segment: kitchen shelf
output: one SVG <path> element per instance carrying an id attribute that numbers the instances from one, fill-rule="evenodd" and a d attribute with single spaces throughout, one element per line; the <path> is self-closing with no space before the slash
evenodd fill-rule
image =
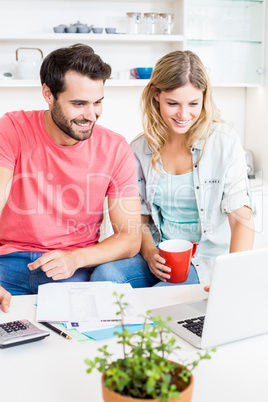
<path id="1" fill-rule="evenodd" d="M 63 42 L 70 41 L 82 42 L 86 41 L 95 42 L 162 42 L 166 43 L 171 42 L 183 42 L 184 38 L 183 35 L 140 35 L 118 34 L 96 34 L 92 33 L 84 34 L 74 33 L 76 34 L 62 33 L 27 33 L 17 34 L 19 33 L 6 34 L 0 33 L 0 40 L 10 41 L 14 41 L 18 42 L 30 40 L 31 41 L 59 41 Z"/>
<path id="2" fill-rule="evenodd" d="M 131 79 L 121 80 L 115 79 L 111 79 L 106 81 L 105 86 L 114 87 L 145 87 L 149 82 L 149 80 L 145 79 Z"/>
<path id="3" fill-rule="evenodd" d="M 206 6 L 231 7 L 229 6 L 235 7 L 233 6 L 239 7 L 243 7 L 247 6 L 249 7 L 253 6 L 257 4 L 261 4 L 265 1 L 263 0 L 215 0 L 202 0 L 202 6 Z M 191 4 L 200 6 L 200 0 L 191 0 Z"/>
<path id="4" fill-rule="evenodd" d="M 13 88 L 28 87 L 41 87 L 41 84 L 39 80 L 31 80 L 13 79 L 3 79 L 1 80 L 0 81 L 0 87 L 7 88 L 11 87 L 9 88 L 15 87 Z"/>
<path id="5" fill-rule="evenodd" d="M 242 39 L 230 38 L 208 39 L 204 38 L 206 39 L 197 38 L 199 39 L 190 38 L 186 38 L 187 43 L 188 42 L 199 43 L 206 43 L 210 42 L 214 43 L 223 42 L 229 42 L 233 43 L 235 42 L 253 44 L 262 44 L 262 41 L 260 40 L 250 40 Z"/>
<path id="6" fill-rule="evenodd" d="M 144 0 L 100 0 L 105 3 L 113 3 L 114 5 L 115 1 L 117 3 L 133 3 L 133 1 L 135 1 L 135 3 L 144 3 Z M 78 1 L 89 3 L 94 3 L 97 1 L 95 0 L 80 0 Z M 73 0 L 56 0 L 59 2 L 73 2 Z M 163 3 L 163 0 L 153 0 L 155 4 L 159 3 Z M 169 4 L 176 3 L 177 0 L 169 0 Z M 55 2 L 55 0 L 46 0 L 46 2 Z M 3 0 L 7 2 L 11 0 Z M 243 1 L 247 1 L 249 0 L 245 0 Z M 261 0 L 257 0 L 255 1 L 259 1 Z M 256 0 L 251 0 L 254 1 Z M 239 1 L 241 0 L 237 0 Z"/>
<path id="7" fill-rule="evenodd" d="M 264 77 L 264 49 L 265 27 L 265 1 L 261 0 L 205 0 L 201 2 L 197 0 L 187 0 L 185 3 L 185 16 L 187 23 L 184 30 L 185 42 L 184 48 L 187 48 L 198 54 L 208 71 L 213 84 L 221 83 L 225 86 L 241 86 L 250 87 L 263 85 Z"/>
<path id="8" fill-rule="evenodd" d="M 0 80 L 0 88 L 8 88 L 33 87 L 41 87 L 41 84 L 39 80 L 32 80 L 12 79 L 2 79 L 4 80 Z M 114 79 L 110 79 L 106 81 L 105 86 L 110 87 L 144 87 L 149 81 L 150 80 L 141 79 L 143 80 L 137 79 L 130 79 L 122 80 Z"/>
<path id="9" fill-rule="evenodd" d="M 213 86 L 244 87 L 259 86 L 263 84 L 265 27 L 264 23 L 265 7 L 268 0 L 182 0 L 79 0 L 49 0 L 49 7 L 45 0 L 16 0 L 17 9 L 8 1 L 0 0 L 0 3 L 7 3 L 3 8 L 6 15 L 0 28 L 1 63 L 13 63 L 16 49 L 20 47 L 40 48 L 45 56 L 56 48 L 81 42 L 90 45 L 112 67 L 113 77 L 127 77 L 130 69 L 139 66 L 147 66 L 154 67 L 156 62 L 164 55 L 172 51 L 188 49 L 198 54 L 208 70 Z M 175 14 L 173 35 L 148 35 L 140 34 L 132 35 L 125 33 L 127 29 L 126 13 L 130 11 L 149 12 L 171 12 Z M 96 34 L 92 32 L 85 34 L 54 33 L 52 27 L 64 22 L 68 24 L 78 20 L 93 23 L 100 27 L 113 26 L 117 28 L 118 34 Z M 125 80 L 111 79 L 106 85 L 112 87 L 141 87 L 145 85 L 144 80 L 129 79 Z M 26 80 L 8 80 L 0 79 L 0 87 L 38 87 L 40 83 Z M 30 7 L 32 15 L 21 21 L 20 14 Z M 17 32 L 13 32 L 8 21 L 13 20 L 13 11 L 15 15 L 15 28 Z"/>
<path id="10" fill-rule="evenodd" d="M 37 87 L 41 87 L 41 84 L 39 80 L 33 80 L 11 79 L 6 79 L 8 80 L 2 79 L 4 80 L 0 80 L 0 88 L 8 88 Z M 141 79 L 143 80 L 135 79 L 127 79 L 123 80 L 115 79 L 108 79 L 105 84 L 106 87 L 144 87 L 148 84 L 149 80 Z M 249 83 L 241 82 L 227 83 L 229 82 L 223 84 L 219 82 L 215 82 L 213 86 L 218 88 L 225 87 L 257 87 L 256 83 Z"/>

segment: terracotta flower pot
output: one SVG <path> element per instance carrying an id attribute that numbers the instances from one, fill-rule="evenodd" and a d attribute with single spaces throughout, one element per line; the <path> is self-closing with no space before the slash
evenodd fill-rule
<path id="1" fill-rule="evenodd" d="M 124 396 L 117 393 L 108 389 L 104 384 L 105 373 L 103 373 L 102 376 L 102 388 L 103 398 L 105 402 L 149 402 L 150 400 L 149 399 L 140 399 Z M 180 392 L 180 398 L 178 399 L 171 398 L 167 401 L 172 402 L 190 402 L 192 398 L 194 379 L 192 373 L 189 382 L 189 384 L 185 390 Z M 161 402 L 160 399 L 151 399 L 151 400 L 152 401 L 157 402 Z"/>

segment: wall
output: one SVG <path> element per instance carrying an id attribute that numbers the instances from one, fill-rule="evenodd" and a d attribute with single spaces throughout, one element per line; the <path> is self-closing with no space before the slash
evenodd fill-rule
<path id="1" fill-rule="evenodd" d="M 252 150 L 255 155 L 255 164 L 256 170 L 261 171 L 264 180 L 268 183 L 268 160 L 267 156 L 268 142 L 268 72 L 266 67 L 265 76 L 265 85 L 260 88 L 214 88 L 214 97 L 224 120 L 236 129 L 240 137 L 243 146 Z M 64 0 L 59 1 L 31 1 L 27 0 L 13 1 L 0 1 L 0 32 L 5 32 L 10 29 L 22 32 L 34 32 L 39 31 L 50 32 L 53 26 L 62 23 L 73 23 L 79 19 L 83 22 L 91 23 L 91 15 L 89 11 L 81 16 L 81 10 L 77 2 L 68 2 L 68 10 L 64 9 L 64 13 L 53 12 L 48 15 L 48 4 L 50 9 L 60 4 L 65 4 Z M 105 88 L 105 98 L 103 104 L 103 114 L 98 123 L 124 135 L 129 142 L 142 130 L 139 103 L 142 87 L 109 87 Z M 42 97 L 41 88 L 0 88 L 0 116 L 8 111 L 22 109 L 29 110 L 46 108 L 46 104 Z M 258 213 L 260 212 L 256 227 L 258 237 L 257 246 L 259 247 L 265 244 L 268 231 L 268 218 L 266 206 L 259 201 Z M 15 42 L 6 45 L 0 55 L 0 66 L 5 61 L 11 62 L 15 61 L 15 49 L 22 45 Z M 39 8 L 42 19 L 41 29 L 36 19 L 32 18 L 32 14 L 24 10 L 20 13 L 13 12 L 20 9 L 27 2 L 27 10 Z M 99 20 L 93 22 L 107 26 L 111 22 L 107 20 L 103 21 L 103 3 L 100 7 Z M 123 2 L 120 2 L 120 9 L 114 9 L 115 15 L 124 11 L 132 11 L 129 5 L 125 5 L 122 11 Z M 83 6 L 92 7 L 92 3 L 84 1 Z M 268 26 L 268 7 L 266 7 L 266 26 Z M 106 52 L 103 56 L 105 61 L 110 61 Z M 268 53 L 267 51 L 265 65 L 268 66 Z M 266 42 L 268 45 L 268 29 L 266 35 Z M 142 5 L 140 0 L 137 9 Z M 161 2 L 157 1 L 158 7 Z M 36 41 L 36 46 L 40 45 Z"/>
<path id="2" fill-rule="evenodd" d="M 264 182 L 268 182 L 268 159 L 267 155 L 268 149 L 268 52 L 266 49 L 265 62 L 265 69 L 264 86 L 259 88 L 248 88 L 246 92 L 245 111 L 245 146 L 253 151 L 255 156 L 255 165 L 256 171 L 259 171 Z M 266 4 L 266 48 L 267 50 L 268 38 L 268 7 Z"/>
<path id="3" fill-rule="evenodd" d="M 106 26 L 112 25 L 121 26 L 125 20 L 125 12 L 134 10 L 151 11 L 163 11 L 168 7 L 183 3 L 179 0 L 173 1 L 158 0 L 154 1 L 141 0 L 130 2 L 106 0 L 106 3 L 81 0 L 76 1 L 54 0 L 47 1 L 43 0 L 0 0 L 0 33 L 15 32 L 23 33 L 28 32 L 52 32 L 52 27 L 61 23 L 73 23 L 79 20 L 85 23 Z M 99 123 L 124 135 L 129 142 L 142 130 L 139 103 L 142 87 L 110 87 L 106 86 L 104 105 L 104 111 Z M 221 111 L 223 119 L 236 129 L 241 139 L 242 144 L 244 144 L 245 121 L 245 88 L 214 88 L 214 94 L 216 103 Z M 41 94 L 41 88 L 0 88 L 0 117 L 7 111 L 22 109 L 27 110 L 45 108 L 46 106 Z M 14 41 L 1 43 L 0 58 L 0 74 L 1 72 L 1 64 L 15 62 L 15 49 L 24 46 L 24 42 Z M 152 57 L 149 50 L 142 44 L 135 45 L 131 43 L 132 52 L 140 63 L 146 62 L 146 57 Z M 105 61 L 110 62 L 111 52 L 114 53 L 112 45 L 106 43 L 102 44 L 96 43 L 93 46 L 101 55 Z M 50 48 L 64 46 L 64 44 L 52 41 L 48 44 L 36 42 L 26 44 L 32 47 L 41 47 L 45 56 Z M 122 63 L 126 63 L 128 58 L 124 57 L 125 49 L 123 45 L 119 48 L 122 57 L 115 58 Z M 158 54 L 161 50 L 161 43 L 153 48 L 153 58 L 158 59 Z M 178 34 L 182 29 L 182 21 L 178 20 Z M 183 15 L 176 10 L 177 18 Z M 109 13 L 102 12 L 107 7 Z M 117 66 L 114 69 L 116 73 Z M 121 19 L 117 19 L 119 15 Z"/>
<path id="4" fill-rule="evenodd" d="M 101 122 L 106 126 L 124 135 L 129 141 L 142 131 L 140 105 L 140 97 L 142 92 L 142 88 L 134 88 L 130 90 L 129 88 L 115 88 L 107 87 L 105 91 L 105 97 L 104 110 Z M 223 118 L 226 122 L 235 128 L 239 135 L 243 144 L 244 142 L 244 133 L 245 129 L 244 125 L 245 103 L 245 88 L 214 88 L 214 94 L 215 102 L 220 110 Z"/>
<path id="5" fill-rule="evenodd" d="M 142 131 L 140 107 L 139 104 L 142 88 L 140 87 L 131 88 L 127 87 L 105 87 L 105 98 L 103 102 L 103 114 L 100 119 L 99 123 L 123 135 L 130 142 L 136 135 Z M 244 140 L 245 88 L 214 88 L 214 97 L 217 105 L 220 110 L 225 121 L 234 127 L 237 131 L 243 144 Z M 46 108 L 46 104 L 42 97 L 41 88 L 31 87 L 27 88 L 0 88 L 0 116 L 8 111 L 24 109 L 27 110 Z"/>
<path id="6" fill-rule="evenodd" d="M 255 218 L 255 239 L 254 248 L 267 247 L 268 231 L 268 160 L 267 156 L 268 142 L 268 60 L 268 51 L 266 51 L 265 58 L 264 87 L 256 88 L 249 88 L 246 90 L 245 109 L 245 147 L 250 149 L 253 151 L 255 158 L 255 169 L 259 178 L 259 184 L 263 184 L 265 186 L 257 188 L 254 192 L 255 197 L 257 215 Z M 266 48 L 267 50 L 268 36 L 268 8 L 266 4 Z"/>

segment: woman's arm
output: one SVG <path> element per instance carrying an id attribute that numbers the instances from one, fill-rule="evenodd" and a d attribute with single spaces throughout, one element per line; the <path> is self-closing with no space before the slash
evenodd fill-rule
<path id="1" fill-rule="evenodd" d="M 142 215 L 141 217 L 142 233 L 142 237 L 141 254 L 148 264 L 150 271 L 158 278 L 162 281 L 167 282 L 165 281 L 171 277 L 168 273 L 172 270 L 170 268 L 165 266 L 165 259 L 160 256 L 157 248 L 154 243 L 152 235 L 149 227 L 150 215 Z"/>
<path id="2" fill-rule="evenodd" d="M 254 241 L 254 237 L 255 233 L 254 228 L 254 223 L 252 211 L 249 207 L 244 206 L 244 207 L 238 209 L 233 212 L 228 214 L 229 223 L 230 225 L 231 233 L 230 250 L 229 248 L 230 253 L 240 251 L 244 251 L 252 249 Z"/>

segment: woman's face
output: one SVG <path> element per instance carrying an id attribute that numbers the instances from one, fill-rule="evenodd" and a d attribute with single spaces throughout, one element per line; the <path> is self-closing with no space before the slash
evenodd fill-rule
<path id="1" fill-rule="evenodd" d="M 185 134 L 198 119 L 201 113 L 203 105 L 203 92 L 189 83 L 172 91 L 166 92 L 163 91 L 153 97 L 159 102 L 160 112 L 162 117 L 169 129 L 169 134 L 172 135 Z"/>

